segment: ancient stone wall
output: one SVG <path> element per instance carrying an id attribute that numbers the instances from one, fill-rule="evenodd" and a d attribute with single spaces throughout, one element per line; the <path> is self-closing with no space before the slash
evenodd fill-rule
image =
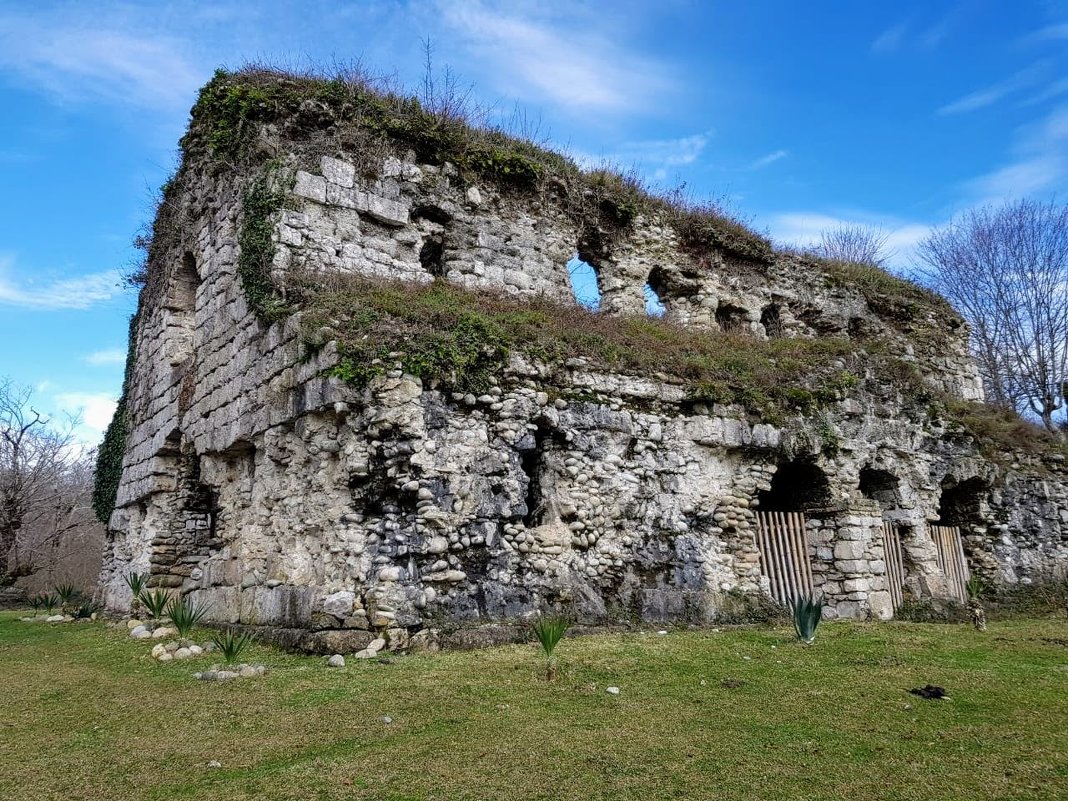
<path id="1" fill-rule="evenodd" d="M 359 389 L 325 374 L 338 358 L 333 342 L 313 351 L 302 336 L 300 311 L 268 324 L 254 314 L 238 274 L 242 190 L 253 177 L 186 164 L 174 200 L 182 223 L 171 247 L 156 259 L 136 331 L 136 363 L 127 399 L 129 435 L 102 579 L 104 599 L 115 609 L 129 603 L 125 574 L 148 569 L 154 583 L 210 603 L 214 620 L 328 631 L 330 647 L 357 646 L 382 630 L 399 646 L 416 632 L 464 623 L 513 620 L 549 607 L 565 608 L 584 620 L 712 621 L 729 595 L 767 593 L 754 531 L 757 510 L 775 502 L 805 513 L 815 587 L 828 599 L 828 616 L 886 618 L 892 614 L 880 529 L 885 520 L 903 527 L 907 590 L 916 598 L 947 594 L 927 525 L 934 520 L 962 526 L 972 569 L 994 580 L 1028 580 L 1068 563 L 1068 497 L 1059 461 L 1026 456 L 1002 465 L 982 459 L 975 445 L 911 404 L 891 382 L 873 392 L 871 379 L 831 408 L 769 423 L 735 406 L 699 402 L 669 377 L 606 373 L 577 358 L 558 370 L 517 354 L 481 396 L 433 388 L 398 367 Z M 929 386 L 967 400 L 982 397 L 961 321 L 918 309 L 942 335 L 921 342 L 897 330 L 873 309 L 860 288 L 834 281 L 806 259 L 781 254 L 762 268 L 715 250 L 698 259 L 680 249 L 676 233 L 656 217 L 639 217 L 626 235 L 606 244 L 552 197 L 521 198 L 458 177 L 453 166 L 417 163 L 412 153 L 393 153 L 371 181 L 340 155 L 283 157 L 277 175 L 287 194 L 274 223 L 273 283 L 284 291 L 290 276 L 346 274 L 414 282 L 448 281 L 471 288 L 573 304 L 566 265 L 577 253 L 597 270 L 603 314 L 644 315 L 644 287 L 651 284 L 677 324 L 767 337 L 883 337 L 914 363 Z M 847 365 L 866 380 L 864 362 Z"/>

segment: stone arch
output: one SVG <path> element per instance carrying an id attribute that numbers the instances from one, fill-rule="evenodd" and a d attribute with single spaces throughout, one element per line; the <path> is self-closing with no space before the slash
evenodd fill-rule
<path id="1" fill-rule="evenodd" d="M 780 464 L 772 478 L 770 488 L 762 491 L 758 494 L 759 507 L 761 511 L 777 511 L 784 512 L 805 511 L 828 507 L 832 500 L 830 485 L 827 476 L 812 458 L 798 458 Z"/>
<path id="2" fill-rule="evenodd" d="M 567 264 L 569 283 L 573 297 L 577 303 L 593 311 L 600 310 L 603 297 L 600 271 L 594 263 L 583 258 L 577 252 Z"/>
<path id="3" fill-rule="evenodd" d="M 661 267 L 655 267 L 650 272 L 643 288 L 645 307 L 647 314 L 654 317 L 662 317 L 668 312 L 668 301 L 670 293 L 665 272 Z"/>

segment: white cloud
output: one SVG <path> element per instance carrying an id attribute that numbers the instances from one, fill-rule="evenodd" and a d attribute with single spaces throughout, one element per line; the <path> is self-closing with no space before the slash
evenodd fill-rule
<path id="1" fill-rule="evenodd" d="M 109 424 L 116 408 L 117 400 L 113 395 L 106 393 L 69 392 L 56 394 L 55 401 L 61 411 L 81 420 L 79 435 L 87 442 L 98 441 Z"/>
<path id="2" fill-rule="evenodd" d="M 1018 72 L 1006 80 L 971 93 L 941 107 L 937 112 L 941 115 L 949 115 L 973 111 L 990 106 L 1008 96 L 1033 85 L 1040 77 L 1043 70 L 1042 65 L 1036 65 Z"/>
<path id="3" fill-rule="evenodd" d="M 120 20 L 104 20 L 92 15 L 84 16 L 67 9 L 63 14 L 6 15 L 0 19 L 0 71 L 16 75 L 20 80 L 38 86 L 67 102 L 106 101 L 139 107 L 182 111 L 191 105 L 196 88 L 206 79 L 203 71 L 196 68 L 188 52 L 189 46 L 181 41 L 148 29 L 131 32 L 132 24 L 122 25 Z"/>
<path id="4" fill-rule="evenodd" d="M 902 22 L 892 26 L 883 31 L 872 43 L 871 48 L 872 52 L 879 53 L 888 53 L 896 51 L 902 46 L 908 26 L 906 22 Z"/>
<path id="5" fill-rule="evenodd" d="M 94 352 L 88 355 L 83 359 L 86 363 L 94 366 L 113 365 L 120 365 L 125 363 L 127 356 L 126 350 L 121 348 L 113 348 Z"/>
<path id="6" fill-rule="evenodd" d="M 749 165 L 749 169 L 756 170 L 770 165 L 784 158 L 788 155 L 786 150 L 780 149 L 765 155 L 755 160 Z"/>
<path id="7" fill-rule="evenodd" d="M 707 132 L 674 139 L 626 142 L 614 148 L 613 152 L 596 155 L 579 151 L 573 151 L 569 154 L 583 169 L 591 169 L 604 167 L 623 168 L 633 168 L 652 172 L 656 178 L 664 178 L 667 168 L 686 166 L 697 161 L 712 136 L 712 132 Z"/>
<path id="8" fill-rule="evenodd" d="M 1062 105 L 1054 110 L 1037 124 L 1026 126 L 1017 132 L 1013 161 L 966 184 L 967 190 L 981 202 L 999 202 L 1011 198 L 1039 192 L 1068 189 L 1068 105 Z"/>
<path id="9" fill-rule="evenodd" d="M 1029 35 L 1026 39 L 1033 41 L 1051 41 L 1068 40 L 1068 23 L 1061 23 L 1048 26 L 1038 30 Z"/>
<path id="10" fill-rule="evenodd" d="M 512 5 L 489 2 L 448 3 L 439 1 L 437 7 L 442 20 L 457 33 L 471 49 L 489 61 L 487 72 L 499 81 L 514 84 L 507 87 L 510 94 L 525 96 L 537 95 L 563 107 L 586 112 L 623 112 L 650 108 L 655 99 L 672 89 L 662 65 L 636 54 L 625 42 L 600 34 L 594 20 L 562 20 L 532 13 L 517 14 Z"/>
<path id="11" fill-rule="evenodd" d="M 12 278 L 13 260 L 9 257 L 0 257 L 0 306 L 4 305 L 43 310 L 72 309 L 85 309 L 118 296 L 121 292 L 120 286 L 122 278 L 119 270 L 110 270 L 72 278 L 58 279 L 45 283 L 34 281 L 19 281 Z"/>

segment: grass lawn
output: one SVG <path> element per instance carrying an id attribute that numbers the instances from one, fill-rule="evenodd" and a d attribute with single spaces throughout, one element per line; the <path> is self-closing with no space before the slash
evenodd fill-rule
<path id="1" fill-rule="evenodd" d="M 250 659 L 269 665 L 267 677 L 222 683 L 197 682 L 191 676 L 211 659 L 161 664 L 146 657 L 152 643 L 132 641 L 120 630 L 95 625 L 23 623 L 15 613 L 0 613 L 0 798 L 21 799 L 548 799 L 971 799 L 1068 799 L 1068 625 L 1063 618 L 993 623 L 985 635 L 964 626 L 904 624 L 823 624 L 813 648 L 800 647 L 786 629 L 596 636 L 566 640 L 559 645 L 560 676 L 550 685 L 533 645 L 405 657 L 328 669 L 324 660 L 254 648 Z M 946 687 L 951 701 L 925 701 L 905 692 L 928 682 Z M 618 697 L 605 693 L 610 684 L 622 688 Z"/>

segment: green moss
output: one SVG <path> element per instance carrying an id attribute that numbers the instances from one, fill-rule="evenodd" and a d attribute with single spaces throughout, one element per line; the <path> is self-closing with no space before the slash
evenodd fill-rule
<path id="1" fill-rule="evenodd" d="M 107 523 L 115 507 L 118 487 L 121 479 L 122 465 L 128 432 L 127 400 L 136 358 L 136 340 L 139 314 L 135 314 L 131 318 L 128 330 L 128 347 L 122 392 L 97 454 L 92 501 L 94 513 L 101 522 Z"/>
<path id="2" fill-rule="evenodd" d="M 271 270 L 276 248 L 274 234 L 277 213 L 281 210 L 285 194 L 277 185 L 279 179 L 276 169 L 268 167 L 252 181 L 243 196 L 242 213 L 239 235 L 238 273 L 248 304 L 260 319 L 268 323 L 278 320 L 290 311 L 279 296 L 271 278 Z"/>

